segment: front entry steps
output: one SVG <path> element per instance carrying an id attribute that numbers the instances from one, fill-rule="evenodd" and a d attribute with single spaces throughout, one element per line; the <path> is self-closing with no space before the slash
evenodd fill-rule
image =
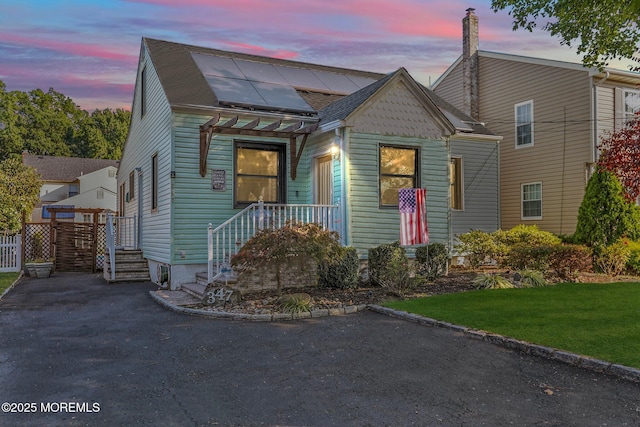
<path id="1" fill-rule="evenodd" d="M 180 285 L 180 289 L 189 294 L 195 297 L 200 299 L 204 299 L 208 284 L 208 276 L 206 272 L 201 272 L 196 274 L 196 282 L 187 283 L 183 283 Z M 236 279 L 232 279 L 225 282 L 224 280 L 220 281 L 216 281 L 216 283 L 223 284 L 236 284 Z"/>
<path id="2" fill-rule="evenodd" d="M 107 282 L 112 283 L 119 282 L 142 281 L 151 281 L 147 259 L 144 258 L 142 250 L 126 250 L 116 250 L 115 255 L 115 278 L 111 279 L 111 268 L 110 257 L 106 253 L 105 259 L 103 276 Z"/>

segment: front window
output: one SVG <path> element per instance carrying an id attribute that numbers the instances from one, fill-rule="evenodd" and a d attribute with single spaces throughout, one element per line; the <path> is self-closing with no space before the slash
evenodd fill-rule
<path id="1" fill-rule="evenodd" d="M 528 146 L 532 146 L 534 141 L 533 136 L 533 101 L 529 101 L 515 105 L 515 121 L 516 143 L 516 148 Z"/>
<path id="2" fill-rule="evenodd" d="M 531 220 L 538 219 L 542 219 L 542 183 L 522 184 L 522 219 L 527 219 Z"/>
<path id="3" fill-rule="evenodd" d="M 402 147 L 380 145 L 379 181 L 380 195 L 379 193 L 380 206 L 385 207 L 398 207 L 398 190 L 402 188 L 418 188 L 418 160 L 419 158 L 418 149 Z"/>
<path id="4" fill-rule="evenodd" d="M 266 144 L 243 142 L 237 142 L 235 150 L 235 176 L 234 195 L 236 207 L 244 206 L 262 200 L 269 203 L 286 203 L 285 196 L 286 178 L 285 145 L 281 144 Z"/>
<path id="5" fill-rule="evenodd" d="M 451 209 L 458 210 L 463 210 L 463 189 L 462 166 L 462 158 L 458 157 L 452 157 L 450 161 L 450 192 L 451 196 L 450 205 Z"/>

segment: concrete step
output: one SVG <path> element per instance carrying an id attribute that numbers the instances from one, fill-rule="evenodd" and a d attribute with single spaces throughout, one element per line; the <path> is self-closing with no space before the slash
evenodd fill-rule
<path id="1" fill-rule="evenodd" d="M 183 283 L 180 285 L 180 289 L 191 295 L 200 299 L 204 298 L 205 291 L 207 286 L 206 284 L 195 283 Z"/>

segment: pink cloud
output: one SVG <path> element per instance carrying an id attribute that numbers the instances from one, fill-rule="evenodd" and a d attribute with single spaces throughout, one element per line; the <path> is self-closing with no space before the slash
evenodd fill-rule
<path id="1" fill-rule="evenodd" d="M 0 38 L 5 43 L 12 43 L 21 46 L 42 49 L 47 49 L 62 53 L 96 58 L 127 63 L 136 63 L 138 57 L 134 54 L 126 54 L 109 49 L 105 49 L 105 45 L 92 45 L 57 41 L 49 39 L 24 37 L 12 33 L 0 32 Z"/>
<path id="2" fill-rule="evenodd" d="M 280 49 L 276 50 L 268 49 L 264 47 L 251 44 L 238 42 L 227 41 L 223 43 L 228 45 L 234 50 L 240 52 L 263 56 L 265 56 L 282 59 L 293 59 L 298 57 L 298 53 L 293 51 Z"/>

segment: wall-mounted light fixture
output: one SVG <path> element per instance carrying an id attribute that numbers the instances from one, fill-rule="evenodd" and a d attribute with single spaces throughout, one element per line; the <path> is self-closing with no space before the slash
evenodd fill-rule
<path id="1" fill-rule="evenodd" d="M 334 160 L 339 160 L 340 156 L 340 150 L 338 145 L 334 143 L 334 144 L 331 145 L 330 152 Z"/>

